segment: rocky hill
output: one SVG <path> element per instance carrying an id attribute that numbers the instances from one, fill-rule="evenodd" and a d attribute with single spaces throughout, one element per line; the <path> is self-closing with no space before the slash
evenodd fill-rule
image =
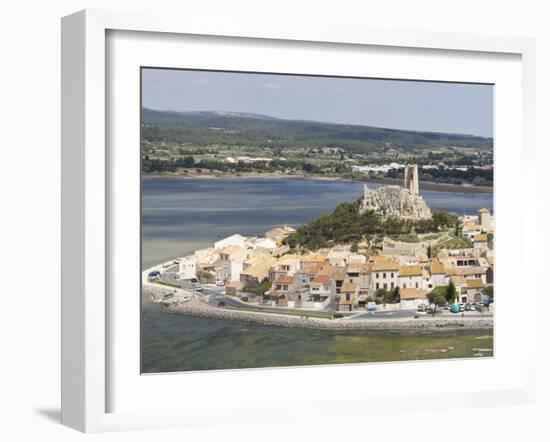
<path id="1" fill-rule="evenodd" d="M 431 218 L 432 214 L 430 209 L 424 200 L 420 195 L 414 193 L 407 189 L 397 186 L 384 186 L 377 189 L 370 189 L 365 185 L 364 190 L 364 194 L 360 202 L 360 214 L 370 210 L 383 218 L 394 217 L 407 220 L 422 220 Z"/>

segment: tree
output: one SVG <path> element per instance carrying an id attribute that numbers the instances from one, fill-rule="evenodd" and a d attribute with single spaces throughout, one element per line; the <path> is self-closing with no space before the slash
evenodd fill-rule
<path id="1" fill-rule="evenodd" d="M 456 288 L 452 280 L 448 284 L 446 292 L 445 297 L 448 303 L 453 303 L 457 300 L 458 294 Z"/>
<path id="2" fill-rule="evenodd" d="M 193 167 L 193 166 L 195 163 L 194 157 L 190 156 L 185 156 L 182 162 L 183 167 Z"/>
<path id="3" fill-rule="evenodd" d="M 398 286 L 396 286 L 393 291 L 393 303 L 399 303 L 400 301 L 400 290 Z"/>
<path id="4" fill-rule="evenodd" d="M 431 244 L 428 245 L 427 254 L 427 256 L 430 260 L 432 257 L 432 251 Z"/>
<path id="5" fill-rule="evenodd" d="M 353 253 L 358 253 L 359 247 L 357 242 L 353 242 L 351 246 L 350 251 Z"/>
<path id="6" fill-rule="evenodd" d="M 446 295 L 447 289 L 445 286 L 438 286 L 433 289 L 427 296 L 428 300 L 433 306 L 432 316 L 435 316 L 436 310 L 438 305 L 447 303 Z"/>
<path id="7" fill-rule="evenodd" d="M 383 289 L 377 289 L 375 292 L 375 301 L 378 305 L 379 304 L 383 303 L 384 304 L 388 301 L 389 297 L 389 293 L 387 290 Z"/>
<path id="8" fill-rule="evenodd" d="M 482 292 L 488 297 L 490 301 L 493 301 L 494 299 L 494 295 L 493 286 L 487 286 L 482 289 Z"/>
<path id="9" fill-rule="evenodd" d="M 272 285 L 271 281 L 268 278 L 264 278 L 261 283 L 260 286 L 260 290 L 262 294 L 262 296 L 271 289 Z"/>
<path id="10" fill-rule="evenodd" d="M 460 232 L 459 225 L 457 222 L 455 225 L 454 236 L 458 237 L 460 236 Z"/>

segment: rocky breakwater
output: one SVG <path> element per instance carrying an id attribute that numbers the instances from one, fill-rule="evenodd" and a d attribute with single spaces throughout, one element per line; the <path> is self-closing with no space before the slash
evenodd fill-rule
<path id="1" fill-rule="evenodd" d="M 430 209 L 422 197 L 407 189 L 397 186 L 390 185 L 381 187 L 377 189 L 369 189 L 365 184 L 363 196 L 361 200 L 360 209 L 360 213 L 371 210 L 385 218 L 390 217 L 396 217 L 404 219 L 416 220 L 429 219 L 432 215 Z"/>
<path id="2" fill-rule="evenodd" d="M 465 328 L 476 329 L 491 329 L 493 325 L 493 318 L 453 317 L 421 318 L 383 319 L 324 319 L 258 312 L 233 310 L 234 309 L 219 308 L 207 305 L 198 301 L 192 301 L 186 303 L 165 305 L 162 310 L 166 313 L 186 315 L 196 317 L 257 323 L 262 325 L 295 328 L 339 330 L 356 330 L 360 329 L 381 330 L 395 330 L 402 329 L 406 330 L 437 329 L 461 329 Z"/>

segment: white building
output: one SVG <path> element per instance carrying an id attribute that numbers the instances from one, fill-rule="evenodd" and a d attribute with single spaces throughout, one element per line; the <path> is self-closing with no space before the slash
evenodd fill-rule
<path id="1" fill-rule="evenodd" d="M 418 265 L 406 265 L 400 267 L 399 272 L 398 281 L 398 285 L 400 289 L 414 288 L 415 289 L 424 289 L 423 278 L 423 273 L 422 268 Z"/>
<path id="2" fill-rule="evenodd" d="M 266 238 L 257 238 L 253 243 L 253 248 L 255 249 L 259 248 L 268 249 L 272 251 L 276 249 L 278 247 L 277 246 L 276 242 L 270 239 Z"/>
<path id="3" fill-rule="evenodd" d="M 188 279 L 195 278 L 196 275 L 198 256 L 194 255 L 190 255 L 192 256 L 187 256 L 180 258 L 179 267 L 178 277 L 181 279 Z"/>
<path id="4" fill-rule="evenodd" d="M 389 290 L 393 290 L 398 284 L 399 265 L 396 260 L 388 259 L 382 258 L 384 259 L 376 259 L 373 264 L 371 275 L 371 289 L 374 290 L 382 289 Z"/>
<path id="5" fill-rule="evenodd" d="M 244 248 L 246 247 L 246 244 L 247 238 L 239 234 L 235 234 L 218 241 L 213 245 L 217 249 L 221 249 L 228 246 L 236 246 Z"/>
<path id="6" fill-rule="evenodd" d="M 240 281 L 240 276 L 243 269 L 243 264 L 247 257 L 246 249 L 238 246 L 232 245 L 231 246 L 227 246 L 219 250 L 219 259 L 215 262 L 214 267 L 216 278 L 216 284 L 225 284 L 229 282 L 235 282 Z"/>

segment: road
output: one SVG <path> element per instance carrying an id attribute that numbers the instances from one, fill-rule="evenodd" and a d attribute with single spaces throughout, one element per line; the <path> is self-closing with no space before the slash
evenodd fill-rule
<path id="1" fill-rule="evenodd" d="M 177 278 L 178 266 L 175 265 L 166 269 L 165 271 L 161 272 L 161 280 L 168 284 L 177 286 L 190 292 L 197 296 L 210 296 L 210 304 L 216 306 L 221 302 L 225 302 L 226 306 L 234 308 L 244 308 L 251 310 L 265 311 L 269 306 L 260 307 L 252 304 L 245 305 L 229 297 L 225 296 L 225 288 L 211 284 L 201 284 L 203 291 L 197 291 L 194 284 L 189 280 L 181 280 Z M 413 318 L 417 313 L 416 309 L 410 309 L 406 310 L 364 312 L 358 312 L 349 316 L 346 320 L 353 320 L 384 319 Z M 478 312 L 470 311 L 464 312 L 464 316 L 492 317 L 492 313 L 486 313 L 482 314 Z M 435 316 L 460 316 L 460 314 L 453 314 L 446 310 L 440 310 Z M 431 316 L 420 313 L 421 317 L 426 316 Z M 284 313 L 283 308 L 280 313 Z"/>
<path id="2" fill-rule="evenodd" d="M 411 318 L 415 316 L 416 310 L 399 310 L 395 311 L 389 311 L 381 312 L 377 311 L 373 312 L 364 312 L 356 314 L 348 318 L 348 320 L 355 320 L 359 319 L 363 320 L 368 319 L 380 319 L 385 318 L 389 319 L 406 318 Z"/>

